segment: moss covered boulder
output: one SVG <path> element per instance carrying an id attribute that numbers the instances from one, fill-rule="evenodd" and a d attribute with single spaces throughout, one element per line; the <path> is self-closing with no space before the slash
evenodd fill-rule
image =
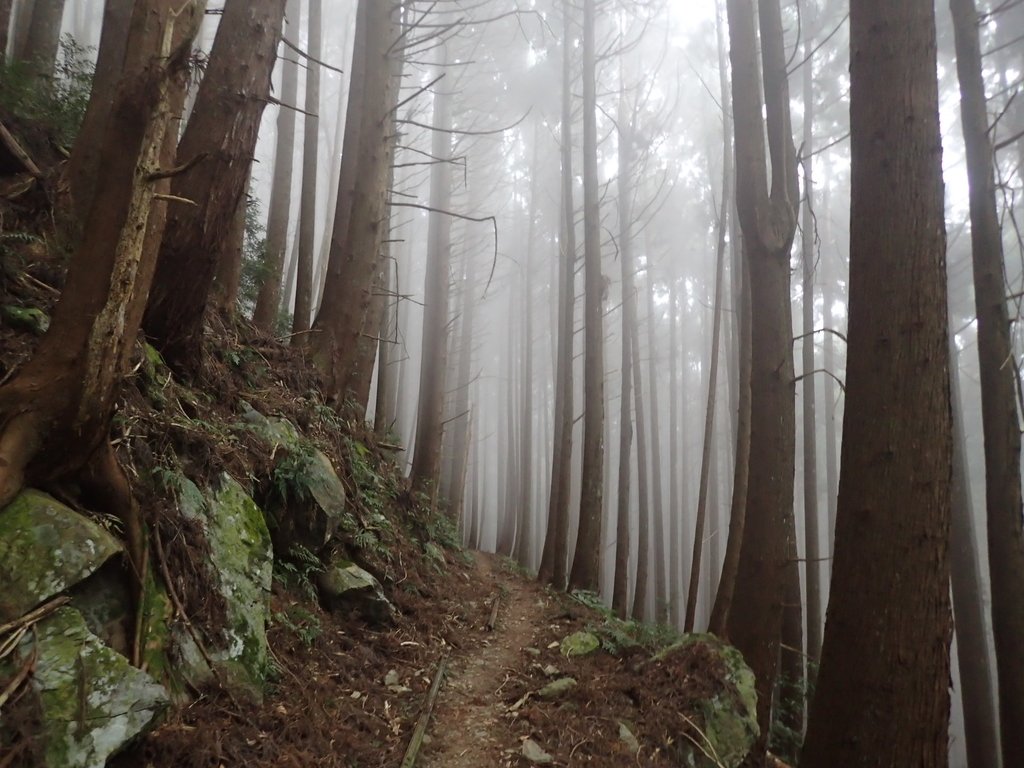
<path id="1" fill-rule="evenodd" d="M 38 697 L 42 720 L 43 751 L 47 768 L 102 768 L 109 757 L 151 726 L 168 705 L 167 691 L 147 674 L 131 666 L 125 658 L 108 647 L 90 632 L 82 615 L 72 608 L 61 608 L 36 626 L 34 635 L 29 633 L 17 651 L 21 660 L 35 656 L 35 668 L 31 679 L 32 695 Z"/>
<path id="2" fill-rule="evenodd" d="M 0 624 L 14 620 L 46 600 L 89 577 L 114 555 L 123 551 L 120 543 L 101 526 L 43 493 L 26 489 L 0 513 Z"/>
<path id="3" fill-rule="evenodd" d="M 275 550 L 287 558 L 297 546 L 317 554 L 322 553 L 345 521 L 346 491 L 329 458 L 301 436 L 295 426 L 285 419 L 268 418 L 249 407 L 243 414 L 243 419 L 250 428 L 270 444 L 275 457 L 271 492 L 266 503 Z"/>
<path id="4" fill-rule="evenodd" d="M 222 641 L 207 649 L 226 675 L 227 681 L 257 693 L 262 686 L 268 667 L 268 646 L 266 634 L 272 573 L 272 548 L 268 529 L 262 511 L 240 485 L 227 474 L 222 474 L 205 494 L 187 478 L 177 478 L 177 497 L 182 515 L 198 523 L 206 538 L 210 549 L 210 582 L 224 600 L 226 614 Z M 176 629 L 176 640 L 191 681 L 200 682 L 211 673 L 190 633 Z"/>
<path id="5" fill-rule="evenodd" d="M 386 597 L 379 581 L 369 572 L 349 561 L 337 559 L 326 570 L 319 574 L 317 579 L 323 605 L 329 610 L 339 612 L 354 612 L 373 622 L 384 623 L 394 616 L 394 608 Z"/>
<path id="6" fill-rule="evenodd" d="M 691 728 L 674 740 L 672 746 L 678 765 L 690 768 L 739 768 L 759 735 L 756 708 L 755 678 L 739 651 L 709 633 L 686 636 L 654 657 L 654 662 L 660 662 L 675 672 L 700 669 L 701 679 L 698 684 L 704 694 L 694 705 L 695 711 Z"/>

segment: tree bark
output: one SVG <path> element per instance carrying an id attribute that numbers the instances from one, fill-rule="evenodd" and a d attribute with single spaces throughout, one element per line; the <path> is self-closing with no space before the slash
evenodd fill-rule
<path id="1" fill-rule="evenodd" d="M 966 449 L 962 402 L 959 385 L 959 370 L 955 340 L 950 339 L 950 370 L 953 425 L 952 513 L 950 558 L 953 608 L 964 720 L 968 768 L 987 768 L 999 765 L 999 743 L 995 693 L 993 688 L 992 665 L 988 644 L 982 586 Z"/>
<path id="2" fill-rule="evenodd" d="M 668 580 L 669 608 L 668 622 L 673 626 L 679 625 L 683 579 L 681 557 L 683 543 L 681 538 L 683 513 L 680 491 L 680 476 L 681 472 L 679 444 L 679 418 L 680 402 L 679 369 L 678 314 L 676 279 L 670 283 L 668 312 L 669 316 L 669 364 L 670 368 L 669 383 L 669 471 L 670 481 L 669 508 L 669 576 Z"/>
<path id="3" fill-rule="evenodd" d="M 277 119 L 276 144 L 266 237 L 266 248 L 263 266 L 263 281 L 258 292 L 253 318 L 255 325 L 265 331 L 273 331 L 281 309 L 281 289 L 284 265 L 288 242 L 288 233 L 292 195 L 296 116 L 293 107 L 297 106 L 298 84 L 298 65 L 293 51 L 279 58 L 282 63 L 281 93 Z M 300 0 L 286 0 L 284 35 L 297 39 L 293 32 L 299 30 Z"/>
<path id="4" fill-rule="evenodd" d="M 668 603 L 665 528 L 662 479 L 661 450 L 657 366 L 657 348 L 655 328 L 654 290 L 651 261 L 648 253 L 646 277 L 648 360 L 648 382 L 650 419 L 651 477 L 652 520 L 654 529 L 653 543 L 655 590 L 655 622 L 663 625 L 668 623 Z"/>
<path id="5" fill-rule="evenodd" d="M 788 554 L 786 515 L 792 512 L 795 451 L 795 416 L 789 254 L 795 233 L 797 189 L 796 166 L 789 111 L 789 95 L 779 0 L 763 0 L 759 5 L 766 122 L 762 117 L 754 10 L 751 0 L 728 0 L 728 12 L 733 72 L 732 86 L 735 121 L 737 178 L 737 210 L 749 256 L 751 307 L 751 458 L 746 516 L 732 608 L 728 614 L 727 635 L 744 656 L 757 678 L 758 714 L 761 736 L 752 753 L 757 759 L 765 753 L 770 723 L 772 698 L 777 673 L 785 587 L 785 567 Z M 771 164 L 771 185 L 769 190 L 764 140 L 766 127 Z"/>
<path id="6" fill-rule="evenodd" d="M 649 622 L 648 593 L 651 543 L 650 528 L 651 510 L 649 498 L 647 445 L 648 440 L 643 402 L 643 385 L 639 351 L 640 345 L 635 297 L 629 324 L 631 343 L 634 406 L 637 434 L 638 519 L 638 544 L 637 568 L 632 613 L 633 620 Z M 635 295 L 636 290 L 631 279 L 629 287 Z M 620 167 L 620 176 L 624 168 L 629 169 L 629 164 Z M 633 267 L 633 259 L 631 253 L 628 259 Z M 621 253 L 619 258 L 625 258 Z"/>
<path id="7" fill-rule="evenodd" d="M 971 238 L 984 441 L 986 503 L 993 628 L 998 679 L 1002 753 L 1004 766 L 1024 765 L 1024 660 L 1020 652 L 1024 639 L 1024 518 L 1022 514 L 1020 453 L 1021 440 L 1016 398 L 1017 377 L 1006 298 L 1002 236 L 996 197 L 993 153 L 982 66 L 977 13 L 974 0 L 951 0 L 961 98 L 961 122 L 964 134 L 970 194 Z"/>
<path id="8" fill-rule="evenodd" d="M 345 402 L 348 379 L 369 312 L 381 245 L 387 230 L 387 181 L 395 145 L 394 131 L 390 130 L 399 90 L 400 51 L 392 49 L 400 33 L 396 6 L 371 0 L 359 0 L 354 55 L 339 186 L 323 300 L 310 339 L 312 358 L 326 380 L 326 395 L 339 406 Z"/>
<path id="9" fill-rule="evenodd" d="M 560 590 L 566 585 L 568 524 L 571 486 L 573 414 L 573 374 L 576 241 L 575 224 L 575 205 L 573 197 L 572 72 L 572 37 L 570 0 L 563 0 L 562 91 L 561 136 L 561 230 L 559 259 L 557 360 L 555 375 L 554 436 L 548 520 L 543 554 L 538 578 Z"/>
<path id="10" fill-rule="evenodd" d="M 104 5 L 101 36 L 90 96 L 81 128 L 76 138 L 66 172 L 77 220 L 83 223 L 91 207 L 100 171 L 100 146 L 124 67 L 128 33 L 134 5 L 133 0 L 107 0 Z"/>
<path id="11" fill-rule="evenodd" d="M 35 0 L 32 7 L 32 14 L 29 22 L 23 50 L 19 58 L 30 63 L 29 74 L 38 83 L 46 82 L 52 78 L 60 41 L 60 33 L 64 10 L 65 0 Z"/>
<path id="12" fill-rule="evenodd" d="M 217 263 L 213 288 L 213 307 L 225 316 L 234 316 L 237 305 L 241 274 L 243 253 L 246 242 L 246 229 L 252 165 L 243 186 L 243 191 L 239 199 L 225 240 L 224 251 Z"/>
<path id="13" fill-rule="evenodd" d="M 8 44 L 11 37 L 12 27 L 12 13 L 14 0 L 0 0 L 0 61 L 6 62 L 8 59 L 7 54 Z"/>
<path id="14" fill-rule="evenodd" d="M 297 266 L 295 300 L 291 333 L 300 333 L 309 330 L 311 321 L 316 212 L 317 203 L 316 196 L 319 144 L 320 83 L 321 77 L 320 66 L 312 60 L 322 59 L 322 0 L 308 0 L 308 51 L 310 58 L 306 74 L 305 93 L 305 112 L 303 127 L 303 155 L 298 257 Z"/>
<path id="15" fill-rule="evenodd" d="M 144 318 L 144 329 L 174 371 L 187 377 L 195 377 L 202 367 L 203 323 L 219 262 L 225 258 L 226 233 L 232 226 L 245 193 L 263 110 L 267 100 L 284 10 L 284 0 L 227 0 L 192 116 L 178 146 L 178 163 L 199 162 L 172 180 L 172 195 L 192 201 L 194 205 L 177 204 L 170 210 L 165 236 L 160 249 L 154 286 Z"/>
<path id="16" fill-rule="evenodd" d="M 936 68 L 935 10 L 931 0 L 863 0 L 850 6 L 852 164 L 850 302 L 844 433 L 833 578 L 818 681 L 801 762 L 802 768 L 833 766 L 945 766 L 948 762 L 950 600 L 949 535 L 952 455 L 943 190 Z"/>
<path id="17" fill-rule="evenodd" d="M 600 548 L 604 485 L 604 341 L 602 311 L 602 295 L 600 209 L 597 170 L 595 0 L 583 0 L 583 23 L 584 219 L 585 242 L 584 248 L 585 299 L 584 322 L 585 329 L 583 470 L 578 537 L 569 582 L 571 588 L 595 590 L 599 587 L 600 569 Z"/>

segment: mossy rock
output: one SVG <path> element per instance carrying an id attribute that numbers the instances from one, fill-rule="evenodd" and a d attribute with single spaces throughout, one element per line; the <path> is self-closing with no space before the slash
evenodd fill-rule
<path id="1" fill-rule="evenodd" d="M 111 557 L 122 552 L 122 546 L 111 534 L 91 520 L 57 501 L 48 495 L 34 490 L 25 490 L 0 513 L 0 624 L 16 619 L 41 603 L 89 577 Z"/>
<path id="2" fill-rule="evenodd" d="M 567 657 L 584 656 L 594 652 L 600 647 L 600 639 L 591 632 L 579 631 L 568 636 L 561 641 L 560 646 L 561 653 Z"/>
<path id="3" fill-rule="evenodd" d="M 341 612 L 352 611 L 373 622 L 386 622 L 394 616 L 394 608 L 386 597 L 379 581 L 366 570 L 346 560 L 337 560 L 318 576 L 317 580 L 323 604 L 328 610 Z"/>
<path id="4" fill-rule="evenodd" d="M 739 768 L 760 734 L 757 719 L 757 699 L 754 675 L 738 650 L 711 634 L 691 634 L 658 653 L 654 659 L 662 659 L 700 643 L 708 647 L 721 659 L 724 670 L 724 679 L 717 693 L 700 704 L 701 721 L 698 725 L 707 741 L 700 740 L 705 751 L 718 759 L 714 760 L 682 735 L 675 742 L 674 748 L 681 765 L 697 768 Z"/>
<path id="5" fill-rule="evenodd" d="M 82 615 L 72 608 L 61 608 L 35 626 L 35 634 L 27 634 L 17 652 L 21 661 L 35 653 L 35 665 L 31 686 L 40 703 L 46 768 L 102 768 L 109 758 L 150 727 L 169 703 L 166 690 L 147 674 L 131 666 L 127 660 L 90 632 Z"/>
<path id="6" fill-rule="evenodd" d="M 210 550 L 211 581 L 225 602 L 226 620 L 223 630 L 226 641 L 223 646 L 206 649 L 225 674 L 228 682 L 259 696 L 268 668 L 268 647 L 266 628 L 269 617 L 269 597 L 272 575 L 272 551 L 269 533 L 262 511 L 240 485 L 230 475 L 222 474 L 206 494 L 185 477 L 177 478 L 179 509 L 184 516 L 199 523 L 206 537 Z M 206 681 L 211 673 L 191 635 L 182 629 L 175 629 L 176 641 L 189 678 L 195 684 Z"/>
<path id="7" fill-rule="evenodd" d="M 87 579 L 73 587 L 70 592 L 71 600 L 70 606 L 82 615 L 90 631 L 97 636 L 107 645 L 123 655 L 128 655 L 130 647 L 129 637 L 132 599 L 128 588 L 127 573 L 120 563 L 111 561 Z"/>
<path id="8" fill-rule="evenodd" d="M 30 332 L 41 336 L 48 330 L 50 323 L 50 318 L 44 311 L 33 307 L 22 307 L 15 305 L 4 305 L 0 311 L 6 324 L 15 329 Z"/>

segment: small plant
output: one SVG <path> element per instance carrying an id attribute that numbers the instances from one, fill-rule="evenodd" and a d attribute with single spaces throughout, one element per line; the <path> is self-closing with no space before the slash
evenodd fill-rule
<path id="1" fill-rule="evenodd" d="M 315 602 L 318 598 L 317 590 L 313 580 L 315 575 L 324 571 L 324 566 L 319 557 L 306 548 L 300 545 L 292 545 L 289 549 L 286 557 L 275 559 L 276 574 L 280 582 L 290 589 L 294 589 L 311 602 Z"/>
<path id="2" fill-rule="evenodd" d="M 318 616 L 299 605 L 291 605 L 284 611 L 275 612 L 272 617 L 274 622 L 284 627 L 296 635 L 303 644 L 309 649 L 322 633 L 322 626 Z"/>
<path id="3" fill-rule="evenodd" d="M 238 307 L 241 313 L 247 316 L 252 315 L 260 288 L 270 271 L 267 264 L 266 233 L 261 209 L 258 199 L 252 196 L 246 196 L 245 227 L 242 254 L 242 264 L 238 295 Z"/>

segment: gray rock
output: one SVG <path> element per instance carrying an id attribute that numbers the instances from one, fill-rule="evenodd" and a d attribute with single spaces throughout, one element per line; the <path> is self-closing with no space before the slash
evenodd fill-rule
<path id="1" fill-rule="evenodd" d="M 372 574 L 347 560 L 337 560 L 316 577 L 324 607 L 332 611 L 342 611 L 353 610 L 370 621 L 383 622 L 390 620 L 394 613 L 394 608 L 386 597 L 379 581 Z"/>
<path id="2" fill-rule="evenodd" d="M 31 684 L 34 695 L 38 696 L 42 714 L 42 734 L 47 768 L 102 768 L 108 759 L 134 738 L 149 728 L 168 703 L 167 692 L 148 675 L 130 665 L 126 659 L 105 645 L 89 631 L 81 614 L 71 608 L 61 608 L 36 626 L 35 641 L 25 640 L 19 648 L 21 658 L 36 652 L 36 664 Z"/>
<path id="3" fill-rule="evenodd" d="M 600 641 L 598 637 L 592 633 L 584 631 L 580 631 L 570 635 L 563 639 L 560 645 L 562 653 L 567 657 L 580 656 L 585 656 L 597 650 L 600 646 Z"/>
<path id="4" fill-rule="evenodd" d="M 62 592 L 91 575 L 111 557 L 123 551 L 121 544 L 102 527 L 47 495 L 33 490 L 26 490 L 0 512 L 0 607 L 0 624 L 16 619 L 49 598 Z"/>
<path id="5" fill-rule="evenodd" d="M 571 677 L 564 677 L 553 681 L 540 689 L 537 694 L 540 698 L 551 699 L 559 697 L 576 687 L 577 681 Z"/>
<path id="6" fill-rule="evenodd" d="M 523 741 L 521 752 L 523 757 L 532 764 L 539 765 L 548 765 L 554 762 L 553 757 L 541 748 L 539 744 L 533 740 L 529 738 Z"/>

